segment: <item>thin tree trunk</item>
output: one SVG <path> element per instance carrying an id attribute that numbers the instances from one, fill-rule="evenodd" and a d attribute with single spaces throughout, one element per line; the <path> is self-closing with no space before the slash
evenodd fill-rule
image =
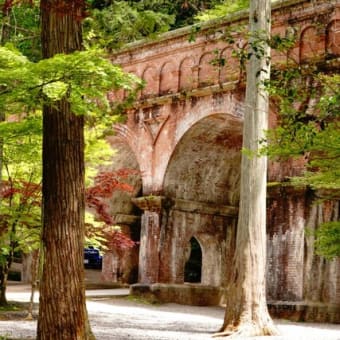
<path id="1" fill-rule="evenodd" d="M 8 275 L 8 269 L 6 264 L 0 266 L 0 306 L 5 306 L 8 304 L 6 296 L 6 292 Z"/>
<path id="2" fill-rule="evenodd" d="M 50 106 L 44 106 L 43 111 L 43 231 L 42 235 L 43 249 L 43 272 L 40 287 L 40 295 L 37 340 L 84 340 L 93 339 L 89 326 L 85 302 L 84 271 L 83 266 L 84 220 L 85 197 L 84 192 L 84 117 L 73 114 L 66 98 Z M 57 53 L 70 53 L 82 48 L 81 20 L 84 13 L 84 0 L 63 1 L 55 0 L 41 0 L 42 36 L 43 58 L 51 57 Z"/>
<path id="3" fill-rule="evenodd" d="M 5 260 L 4 262 L 0 267 L 0 305 L 4 306 L 8 304 L 6 296 L 6 294 L 8 278 L 9 271 L 13 261 L 14 257 L 14 251 L 16 247 L 17 243 L 14 239 L 16 237 L 14 237 L 16 233 L 16 220 L 11 226 L 9 242 L 9 251 L 8 255 L 5 256 Z"/>
<path id="4" fill-rule="evenodd" d="M 231 338 L 277 334 L 276 329 L 268 312 L 266 300 L 266 185 L 267 163 L 266 157 L 256 157 L 259 150 L 259 143 L 264 137 L 264 132 L 268 127 L 268 96 L 262 85 L 264 80 L 269 78 L 270 64 L 269 60 L 270 50 L 267 43 L 262 43 L 264 53 L 255 53 L 251 47 L 256 35 L 270 35 L 270 21 L 271 15 L 270 0 L 251 0 L 250 11 L 250 28 L 251 36 L 249 45 L 252 55 L 248 64 L 247 75 L 245 111 L 243 134 L 243 148 L 251 152 L 252 156 L 247 153 L 242 154 L 240 203 L 236 242 L 236 248 L 233 266 L 233 273 L 227 291 L 227 303 L 224 322 L 220 333 L 215 334 L 215 336 L 230 336 Z"/>
<path id="5" fill-rule="evenodd" d="M 33 320 L 34 297 L 37 286 L 39 274 L 39 267 L 40 249 L 38 249 L 32 252 L 31 275 L 31 292 L 30 299 L 28 307 L 28 314 L 26 318 L 28 320 Z"/>

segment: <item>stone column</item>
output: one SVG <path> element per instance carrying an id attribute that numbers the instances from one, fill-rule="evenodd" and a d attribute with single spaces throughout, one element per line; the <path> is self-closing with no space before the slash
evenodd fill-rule
<path id="1" fill-rule="evenodd" d="M 165 197 L 149 195 L 151 196 L 146 196 L 132 199 L 133 203 L 137 205 L 140 209 L 144 210 L 141 221 L 140 251 L 139 252 L 139 269 L 138 282 L 145 284 L 159 282 L 160 256 L 159 251 L 159 247 L 161 224 L 161 217 L 162 203 Z"/>

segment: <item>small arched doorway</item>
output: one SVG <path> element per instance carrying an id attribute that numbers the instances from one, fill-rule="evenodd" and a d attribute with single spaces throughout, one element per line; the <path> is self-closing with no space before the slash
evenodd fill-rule
<path id="1" fill-rule="evenodd" d="M 200 283 L 201 281 L 202 265 L 202 251 L 201 247 L 199 243 L 194 236 L 190 239 L 190 243 L 189 247 L 190 251 L 190 255 L 188 259 L 185 264 L 184 273 L 184 280 L 185 282 L 196 283 Z"/>

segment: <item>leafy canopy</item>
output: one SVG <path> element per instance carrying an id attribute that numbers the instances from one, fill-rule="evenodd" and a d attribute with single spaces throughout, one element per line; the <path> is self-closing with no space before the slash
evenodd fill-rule
<path id="1" fill-rule="evenodd" d="M 93 169 L 99 162 L 103 163 L 112 155 L 112 151 L 103 139 L 106 131 L 117 118 L 115 114 L 117 108 L 128 104 L 133 99 L 136 92 L 142 85 L 141 81 L 133 75 L 124 73 L 119 67 L 112 64 L 102 52 L 93 50 L 78 52 L 68 55 L 60 55 L 34 63 L 8 44 L 6 47 L 0 47 L 0 111 L 6 113 L 8 119 L 0 124 L 0 132 L 2 139 L 2 151 L 1 160 L 4 167 L 1 193 L 0 210 L 1 219 L 0 234 L 0 245 L 2 249 L 2 262 L 11 261 L 11 255 L 13 251 L 20 250 L 26 252 L 31 251 L 39 245 L 41 220 L 41 152 L 42 133 L 41 120 L 41 107 L 45 104 L 53 105 L 62 98 L 66 98 L 70 102 L 72 111 L 76 114 L 83 114 L 88 124 L 86 131 L 86 156 L 88 168 L 92 169 L 90 176 L 94 173 Z M 107 97 L 108 91 L 124 89 L 127 99 L 112 106 Z M 116 230 L 112 235 L 123 237 Z"/>
<path id="2" fill-rule="evenodd" d="M 84 20 L 84 38 L 88 45 L 93 46 L 93 45 L 109 49 L 118 48 L 127 43 L 168 31 L 173 21 L 173 16 L 160 12 L 156 12 L 151 9 L 141 8 L 142 4 L 130 4 L 125 1 L 114 1 L 112 4 L 102 10 L 94 9 L 89 17 Z"/>
<path id="3" fill-rule="evenodd" d="M 39 1 L 33 0 L 24 0 L 18 1 L 0 0 L 0 45 L 3 45 L 10 42 L 19 50 L 31 60 L 34 61 L 41 59 L 40 28 L 40 24 Z"/>
<path id="4" fill-rule="evenodd" d="M 103 118 L 113 111 L 107 97 L 107 92 L 113 90 L 124 89 L 128 97 L 133 96 L 142 83 L 136 76 L 123 72 L 120 67 L 113 65 L 102 52 L 94 50 L 81 51 L 66 55 L 58 54 L 52 58 L 42 60 L 36 63 L 31 62 L 16 51 L 7 47 L 0 47 L 0 110 L 7 113 L 13 113 L 24 112 L 28 114 L 45 104 L 52 104 L 65 96 L 70 103 L 72 111 L 76 114 L 82 114 L 86 116 L 96 116 Z"/>
<path id="5" fill-rule="evenodd" d="M 170 30 L 193 24 L 195 21 L 195 15 L 202 11 L 213 7 L 218 4 L 223 3 L 223 0 L 135 0 L 124 1 L 106 0 L 89 0 L 88 3 L 90 8 L 89 17 L 94 19 L 101 15 L 105 16 L 109 13 L 109 20 L 112 21 L 116 18 L 120 19 L 123 17 L 128 20 L 119 20 L 120 28 L 122 32 L 128 31 L 130 33 L 139 28 L 139 24 L 144 22 L 145 26 L 141 28 L 140 37 L 145 37 L 145 34 L 152 35 L 171 29 Z M 99 28 L 109 27 L 110 26 L 100 22 Z M 117 31 L 111 28 L 111 34 Z M 138 34 L 138 31 L 131 35 Z M 102 29 L 100 30 L 104 33 Z"/>
<path id="6" fill-rule="evenodd" d="M 245 9 L 249 8 L 249 0 L 226 0 L 221 3 L 216 4 L 213 8 L 205 10 L 200 13 L 196 15 L 196 20 L 201 21 L 206 21 L 220 17 L 222 17 L 235 12 Z"/>
<path id="7" fill-rule="evenodd" d="M 315 243 L 316 249 L 318 254 L 323 256 L 328 259 L 332 259 L 340 256 L 340 222 L 328 222 L 321 224 L 321 228 L 317 229 L 315 233 L 316 239 Z"/>
<path id="8" fill-rule="evenodd" d="M 1 155 L 2 169 L 2 178 L 0 194 L 0 245 L 1 249 L 0 264 L 2 268 L 6 267 L 6 263 L 10 264 L 14 252 L 19 251 L 28 253 L 38 248 L 40 243 L 41 209 L 41 188 L 40 184 L 41 176 L 41 119 L 35 117 L 31 117 L 25 120 L 20 120 L 19 117 L 12 117 L 10 121 L 0 123 L 0 134 L 2 137 L 2 151 Z"/>

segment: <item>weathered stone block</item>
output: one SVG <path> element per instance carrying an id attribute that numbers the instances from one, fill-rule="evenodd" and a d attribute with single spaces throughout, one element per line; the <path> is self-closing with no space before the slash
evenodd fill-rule
<path id="1" fill-rule="evenodd" d="M 151 285 L 141 284 L 135 284 L 130 287 L 130 294 L 136 296 L 141 296 L 153 302 L 166 303 L 171 302 L 186 305 L 209 306 L 213 306 L 220 305 L 223 301 L 223 295 L 224 291 L 222 288 L 218 287 L 190 284 L 164 284 L 156 283 Z"/>

